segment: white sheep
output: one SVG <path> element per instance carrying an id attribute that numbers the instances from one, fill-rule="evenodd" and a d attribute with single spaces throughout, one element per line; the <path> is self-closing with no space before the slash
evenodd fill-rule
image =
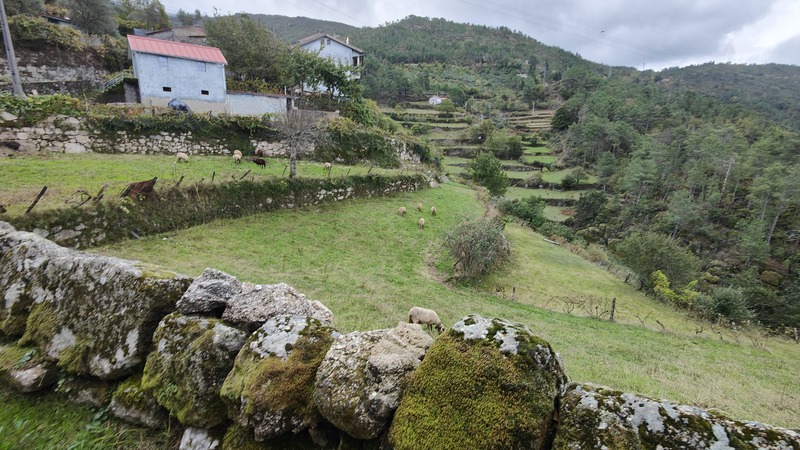
<path id="1" fill-rule="evenodd" d="M 432 216 L 436 216 L 437 211 L 435 207 L 436 206 L 432 206 L 430 211 Z"/>
<path id="2" fill-rule="evenodd" d="M 402 216 L 404 216 L 406 213 L 407 212 L 405 207 L 400 207 L 398 210 L 398 214 Z"/>
<path id="3" fill-rule="evenodd" d="M 422 205 L 423 204 L 419 203 L 417 205 L 417 209 L 420 213 L 422 210 Z"/>
<path id="4" fill-rule="evenodd" d="M 329 162 L 325 162 L 323 166 L 324 171 L 326 172 L 328 177 L 330 177 L 332 166 L 333 165 Z"/>
<path id="5" fill-rule="evenodd" d="M 435 311 L 415 306 L 411 308 L 408 314 L 409 323 L 422 324 L 428 325 L 429 330 L 436 329 L 440 334 L 445 330 L 438 315 Z"/>
<path id="6" fill-rule="evenodd" d="M 233 156 L 234 163 L 239 164 L 241 164 L 242 160 L 242 156 L 240 152 L 239 154 L 234 153 Z"/>
<path id="7" fill-rule="evenodd" d="M 418 224 L 418 228 L 423 229 L 424 229 L 425 226 L 425 222 L 424 218 L 420 218 Z"/>
<path id="8" fill-rule="evenodd" d="M 176 155 L 176 163 L 185 162 L 183 163 L 188 163 L 189 161 L 189 157 L 187 153 L 182 152 L 178 152 Z"/>

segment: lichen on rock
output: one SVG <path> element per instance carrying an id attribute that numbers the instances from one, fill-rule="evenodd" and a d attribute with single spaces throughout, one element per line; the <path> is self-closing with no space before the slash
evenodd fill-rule
<path id="1" fill-rule="evenodd" d="M 221 395 L 228 406 L 230 417 L 243 426 L 253 430 L 256 440 L 263 441 L 289 432 L 296 434 L 322 420 L 313 401 L 314 384 L 318 367 L 337 333 L 332 328 L 322 325 L 316 318 L 297 316 L 281 316 L 269 320 L 251 335 L 237 356 L 233 368 L 222 386 Z"/>
<path id="2" fill-rule="evenodd" d="M 800 450 L 800 433 L 753 422 L 743 422 L 730 419 L 722 413 L 621 392 L 600 386 L 571 383 L 561 401 L 558 429 L 552 449 L 561 450 L 600 448 L 618 449 L 639 448 L 684 448 L 717 450 L 740 449 Z"/>
<path id="3" fill-rule="evenodd" d="M 324 325 L 331 326 L 333 319 L 333 314 L 327 307 L 318 301 L 310 300 L 290 286 L 284 283 L 272 285 L 262 285 L 247 283 L 243 283 L 241 292 L 230 299 L 222 317 L 226 321 L 254 330 L 270 319 L 279 316 L 292 315 L 313 317 L 318 320 Z"/>
<path id="4" fill-rule="evenodd" d="M 27 345 L 35 345 L 67 372 L 76 375 L 92 375 L 106 380 L 125 376 L 143 361 L 151 341 L 152 333 L 159 319 L 170 312 L 189 284 L 190 279 L 162 269 L 157 273 L 136 262 L 75 251 L 61 247 L 32 233 L 11 231 L 0 238 L 0 248 L 6 249 L 0 258 L 0 295 L 5 299 L 1 318 L 6 334 L 15 335 L 25 330 L 20 342 Z"/>
<path id="5" fill-rule="evenodd" d="M 219 395 L 222 384 L 232 367 L 235 356 L 244 344 L 247 333 L 224 324 L 221 320 L 189 316 L 173 313 L 164 318 L 159 325 L 153 337 L 154 349 L 147 358 L 142 379 L 142 387 L 152 391 L 159 403 L 178 419 L 182 424 L 206 428 L 217 426 L 227 420 L 225 405 Z"/>
<path id="6" fill-rule="evenodd" d="M 224 272 L 214 269 L 206 268 L 200 276 L 194 280 L 187 290 L 178 301 L 176 307 L 176 311 L 183 314 L 202 313 L 208 313 L 217 310 L 224 309 L 227 305 L 229 300 L 242 291 L 242 283 L 234 277 Z"/>
<path id="7" fill-rule="evenodd" d="M 485 448 L 546 448 L 551 435 L 556 399 L 560 394 L 567 379 L 560 360 L 547 342 L 536 336 L 526 327 L 498 319 L 468 315 L 434 342 L 418 369 L 411 374 L 409 383 L 392 422 L 389 438 L 396 449 Z"/>
<path id="8" fill-rule="evenodd" d="M 418 324 L 399 323 L 395 328 L 375 331 L 350 333 L 336 339 L 324 359 L 317 373 L 314 399 L 322 415 L 334 425 L 356 439 L 368 440 L 378 437 L 387 427 L 405 389 L 408 374 L 418 367 L 433 340 Z"/>

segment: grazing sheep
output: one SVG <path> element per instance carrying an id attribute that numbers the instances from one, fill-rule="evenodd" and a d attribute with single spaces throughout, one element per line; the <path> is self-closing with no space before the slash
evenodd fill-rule
<path id="1" fill-rule="evenodd" d="M 434 326 L 438 333 L 443 333 L 444 328 L 438 315 L 435 311 L 415 306 L 411 308 L 408 314 L 409 323 L 422 324 L 428 325 L 429 330 L 433 330 Z"/>
<path id="2" fill-rule="evenodd" d="M 185 163 L 189 163 L 189 157 L 187 153 L 182 152 L 178 152 L 176 155 L 176 163 L 184 162 Z"/>
<path id="3" fill-rule="evenodd" d="M 425 222 L 424 218 L 420 218 L 418 224 L 418 228 L 423 229 L 424 229 L 425 226 Z"/>
<path id="4" fill-rule="evenodd" d="M 405 207 L 400 207 L 398 210 L 398 214 L 402 216 L 404 216 L 406 213 L 407 212 Z"/>
<path id="5" fill-rule="evenodd" d="M 432 216 L 436 216 L 437 211 L 435 207 L 436 206 L 432 207 L 431 208 L 431 214 Z"/>
<path id="6" fill-rule="evenodd" d="M 419 203 L 417 205 L 417 209 L 420 213 L 422 210 L 422 205 L 423 204 Z"/>
<path id="7" fill-rule="evenodd" d="M 260 149 L 256 149 L 254 153 L 257 156 L 264 156 L 264 150 L 259 148 Z"/>
<path id="8" fill-rule="evenodd" d="M 329 178 L 331 173 L 332 168 L 332 164 L 329 162 L 325 162 L 323 168 L 326 173 Z"/>
<path id="9" fill-rule="evenodd" d="M 262 158 L 251 158 L 250 161 L 256 164 L 262 168 L 265 168 L 266 166 L 266 161 Z"/>
<path id="10" fill-rule="evenodd" d="M 234 150 L 233 153 L 234 156 L 237 155 L 241 157 L 243 156 L 243 153 L 239 150 Z"/>
<path id="11" fill-rule="evenodd" d="M 239 164 L 242 162 L 242 155 L 240 154 L 233 154 L 233 157 L 234 163 Z"/>

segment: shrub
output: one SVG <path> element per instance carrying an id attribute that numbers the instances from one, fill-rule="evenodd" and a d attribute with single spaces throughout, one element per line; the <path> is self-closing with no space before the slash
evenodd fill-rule
<path id="1" fill-rule="evenodd" d="M 11 34 L 14 39 L 14 43 L 23 46 L 38 48 L 45 43 L 68 50 L 76 52 L 80 52 L 85 50 L 85 46 L 81 38 L 81 34 L 78 30 L 49 23 L 43 18 L 22 15 L 9 18 L 8 23 Z"/>
<path id="2" fill-rule="evenodd" d="M 554 222 L 546 221 L 536 229 L 536 231 L 549 238 L 558 237 L 562 238 L 569 242 L 575 241 L 576 237 L 574 231 L 565 225 Z"/>
<path id="3" fill-rule="evenodd" d="M 505 214 L 509 214 L 525 221 L 528 226 L 535 229 L 539 227 L 545 223 L 544 211 L 545 205 L 543 201 L 537 197 L 532 196 L 523 199 L 507 200 L 500 203 L 499 208 Z"/>
<path id="4" fill-rule="evenodd" d="M 429 133 L 431 129 L 430 125 L 422 123 L 415 123 L 411 128 L 410 130 L 412 134 L 417 136 L 427 134 Z"/>
<path id="5" fill-rule="evenodd" d="M 461 274 L 461 278 L 474 280 L 506 262 L 509 256 L 509 248 L 506 239 L 502 233 L 501 222 L 484 219 L 471 220 L 463 219 L 445 236 L 443 245 L 445 250 L 454 261 L 454 268 Z"/>
<path id="6" fill-rule="evenodd" d="M 486 152 L 480 152 L 477 157 L 468 163 L 467 173 L 470 178 L 476 183 L 487 188 L 493 196 L 502 196 L 506 192 L 508 185 L 508 179 L 499 160 L 493 154 Z"/>
<path id="7" fill-rule="evenodd" d="M 605 194 L 599 191 L 591 191 L 580 195 L 575 208 L 575 215 L 572 217 L 574 225 L 578 228 L 582 228 L 591 224 L 600 213 L 607 202 L 607 198 Z"/>
<path id="8" fill-rule="evenodd" d="M 83 104 L 76 98 L 58 94 L 54 95 L 31 96 L 26 99 L 22 99 L 11 95 L 0 95 L 0 110 L 5 110 L 15 115 L 21 119 L 21 125 L 26 126 L 31 126 L 51 116 L 60 114 L 71 116 L 83 116 Z"/>
<path id="9" fill-rule="evenodd" d="M 748 308 L 744 293 L 741 289 L 731 287 L 717 288 L 709 295 L 701 296 L 698 300 L 697 304 L 709 318 L 720 315 L 733 322 L 740 323 L 752 319 L 754 316 L 753 312 Z"/>
<path id="10" fill-rule="evenodd" d="M 652 280 L 648 276 L 659 269 L 677 286 L 684 286 L 698 275 L 700 264 L 700 260 L 686 248 L 682 246 L 675 240 L 666 235 L 652 232 L 635 232 L 624 239 L 616 248 L 616 256 L 634 272 L 640 277 L 641 283 L 640 287 L 652 292 L 653 288 Z"/>

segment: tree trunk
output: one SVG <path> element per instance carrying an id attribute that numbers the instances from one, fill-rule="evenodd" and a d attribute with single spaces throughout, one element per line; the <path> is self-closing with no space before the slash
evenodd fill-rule
<path id="1" fill-rule="evenodd" d="M 775 229 L 780 216 L 784 209 L 779 207 L 772 222 L 771 226 L 766 239 L 767 244 L 770 244 L 773 233 Z"/>
<path id="2" fill-rule="evenodd" d="M 292 148 L 290 154 L 290 171 L 289 178 L 291 179 L 295 178 L 296 174 L 296 169 L 297 151 L 295 146 L 292 146 Z"/>

